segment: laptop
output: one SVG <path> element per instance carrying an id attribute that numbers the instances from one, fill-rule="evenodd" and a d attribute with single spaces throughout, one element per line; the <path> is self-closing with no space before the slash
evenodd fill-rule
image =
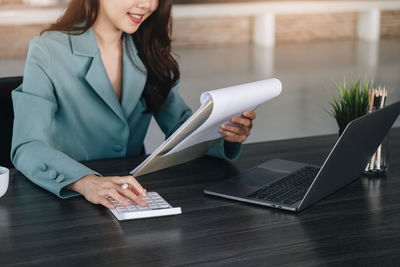
<path id="1" fill-rule="evenodd" d="M 359 177 L 369 160 L 391 128 L 400 113 L 400 101 L 352 121 L 346 128 L 330 152 L 322 167 L 296 162 L 279 159 L 273 159 L 263 163 L 254 168 L 241 173 L 232 178 L 204 189 L 205 194 L 281 209 L 292 211 L 301 211 L 342 188 Z"/>

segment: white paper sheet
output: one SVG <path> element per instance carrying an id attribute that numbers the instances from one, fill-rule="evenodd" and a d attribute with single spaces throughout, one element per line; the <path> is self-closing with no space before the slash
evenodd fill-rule
<path id="1" fill-rule="evenodd" d="M 214 104 L 213 109 L 209 117 L 202 125 L 166 154 L 167 155 L 177 152 L 194 145 L 207 141 L 219 138 L 224 136 L 219 131 L 220 126 L 225 123 L 229 123 L 230 119 L 235 116 L 240 116 L 244 111 L 253 110 L 259 105 L 279 95 L 282 89 L 282 84 L 278 79 L 274 78 L 272 79 L 264 80 L 225 88 L 211 91 L 204 92 L 201 96 L 200 99 L 201 104 L 205 103 L 209 98 L 212 98 Z"/>

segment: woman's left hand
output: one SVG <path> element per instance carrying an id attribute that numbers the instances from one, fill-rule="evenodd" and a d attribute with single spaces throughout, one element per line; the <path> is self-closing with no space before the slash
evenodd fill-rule
<path id="1" fill-rule="evenodd" d="M 242 113 L 242 116 L 232 117 L 231 122 L 235 125 L 225 124 L 221 125 L 220 132 L 225 135 L 225 140 L 231 142 L 237 142 L 241 143 L 245 141 L 250 134 L 250 131 L 253 126 L 252 121 L 256 118 L 256 114 L 252 111 L 246 111 Z"/>

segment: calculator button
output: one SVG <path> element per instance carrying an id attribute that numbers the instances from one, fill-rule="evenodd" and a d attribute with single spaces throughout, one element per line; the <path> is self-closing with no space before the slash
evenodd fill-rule
<path id="1" fill-rule="evenodd" d="M 121 212 L 125 212 L 128 210 L 124 207 L 116 207 L 117 211 Z"/>

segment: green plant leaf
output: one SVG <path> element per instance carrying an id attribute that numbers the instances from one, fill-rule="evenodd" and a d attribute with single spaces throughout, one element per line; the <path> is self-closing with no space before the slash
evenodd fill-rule
<path id="1" fill-rule="evenodd" d="M 330 104 L 332 111 L 327 111 L 331 116 L 335 118 L 339 127 L 340 132 L 343 131 L 349 122 L 359 117 L 364 115 L 368 112 L 369 98 L 369 90 L 373 83 L 366 80 L 362 81 L 359 79 L 355 82 L 346 82 L 346 79 L 344 79 L 343 84 L 335 83 L 336 87 L 338 90 L 338 97 L 332 95 L 332 100 Z"/>

